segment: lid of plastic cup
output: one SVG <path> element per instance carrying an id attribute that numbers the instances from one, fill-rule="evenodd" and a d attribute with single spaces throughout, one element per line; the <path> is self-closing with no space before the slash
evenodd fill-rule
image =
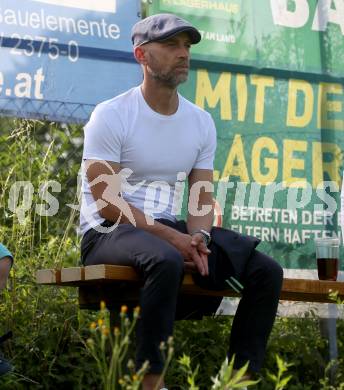
<path id="1" fill-rule="evenodd" d="M 339 245 L 340 243 L 340 242 L 339 238 L 317 238 L 313 241 L 315 241 L 316 245 Z"/>

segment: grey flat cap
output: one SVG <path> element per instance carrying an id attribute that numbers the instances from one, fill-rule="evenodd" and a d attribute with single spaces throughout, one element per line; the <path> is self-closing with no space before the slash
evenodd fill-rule
<path id="1" fill-rule="evenodd" d="M 158 14 L 150 16 L 136 23 L 132 29 L 132 40 L 134 47 L 142 45 L 149 42 L 165 40 L 179 33 L 184 32 L 188 33 L 191 39 L 191 43 L 195 44 L 201 41 L 201 35 L 199 31 L 187 21 L 173 14 L 165 14 Z"/>

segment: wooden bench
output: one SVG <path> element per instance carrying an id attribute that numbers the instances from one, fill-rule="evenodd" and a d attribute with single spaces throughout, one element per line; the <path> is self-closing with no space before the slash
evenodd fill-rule
<path id="1" fill-rule="evenodd" d="M 107 307 L 110 311 L 110 323 L 113 327 L 117 321 L 115 313 L 123 303 L 131 307 L 138 305 L 139 289 L 142 284 L 142 280 L 134 268 L 125 266 L 107 265 L 92 265 L 94 266 L 63 268 L 59 269 L 43 269 L 36 272 L 36 282 L 42 285 L 65 286 L 78 287 L 79 309 L 99 310 L 101 301 L 105 302 Z M 337 291 L 339 299 L 344 300 L 344 282 L 324 281 L 304 279 L 298 279 L 284 278 L 280 299 L 285 300 L 309 302 L 333 303 L 329 296 L 331 291 Z M 211 291 L 200 288 L 194 283 L 191 273 L 186 272 L 181 289 L 181 293 L 191 298 L 204 296 L 237 297 L 240 295 L 233 290 Z M 335 319 L 320 319 L 319 323 L 321 334 L 328 340 L 329 352 L 327 360 L 338 358 L 338 351 Z M 187 312 L 185 318 L 198 318 Z M 334 365 L 332 371 L 336 369 Z"/>
<path id="2" fill-rule="evenodd" d="M 67 286 L 78 287 L 79 297 L 79 307 L 82 309 L 98 309 L 100 301 L 105 301 L 108 308 L 121 304 L 126 304 L 132 302 L 137 304 L 139 288 L 142 284 L 142 280 L 134 268 L 126 266 L 108 265 L 93 265 L 84 267 L 74 267 L 58 269 L 44 269 L 37 271 L 36 278 L 38 284 L 44 285 Z M 344 282 L 326 281 L 284 278 L 280 300 L 285 300 L 311 302 L 333 303 L 329 296 L 330 291 L 338 291 L 338 298 L 344 299 Z M 206 290 L 199 287 L 194 283 L 192 276 L 190 272 L 186 272 L 181 289 L 181 294 L 192 296 L 213 296 L 236 297 L 240 295 L 232 290 L 214 291 Z"/>

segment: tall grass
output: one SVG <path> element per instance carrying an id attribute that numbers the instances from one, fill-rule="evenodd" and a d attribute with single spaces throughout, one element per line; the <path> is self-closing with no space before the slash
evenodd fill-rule
<path id="1" fill-rule="evenodd" d="M 79 260 L 79 239 L 76 233 L 77 219 L 76 211 L 65 205 L 76 203 L 76 179 L 80 161 L 81 148 L 80 143 L 81 129 L 77 127 L 70 127 L 33 121 L 14 120 L 3 122 L 0 135 L 0 240 L 12 251 L 15 260 L 8 289 L 2 293 L 0 309 L 0 330 L 13 329 L 15 339 L 7 345 L 6 356 L 11 358 L 16 369 L 14 374 L 1 378 L 1 388 L 26 388 L 30 384 L 38 388 L 48 388 L 52 380 L 63 383 L 74 380 L 75 372 L 70 368 L 80 356 L 74 356 L 76 349 L 81 356 L 87 354 L 76 337 L 73 345 L 73 332 L 79 330 L 80 322 L 77 315 L 75 291 L 66 289 L 46 288 L 38 287 L 35 283 L 35 271 L 40 268 L 77 264 Z M 60 205 L 57 214 L 53 216 L 40 216 L 42 207 L 47 208 L 47 203 L 42 198 L 45 184 L 52 180 L 61 183 L 61 192 L 53 193 Z M 74 350 L 68 355 L 71 344 Z M 83 372 L 79 370 L 79 377 L 84 376 Z M 60 373 L 68 369 L 62 378 Z"/>
<path id="2" fill-rule="evenodd" d="M 32 121 L 20 120 L 13 120 L 11 128 L 3 129 L 0 138 L 0 239 L 11 248 L 15 258 L 20 259 L 24 258 L 29 262 L 34 261 L 34 265 L 44 266 L 46 261 L 51 264 L 52 258 L 54 265 L 61 265 L 71 259 L 71 248 L 75 243 L 74 260 L 76 260 L 78 243 L 75 227 L 77 223 L 75 210 L 68 208 L 67 204 L 77 202 L 76 183 L 77 172 L 79 168 L 81 148 L 74 145 L 80 137 L 81 129 L 76 127 L 72 128 Z M 43 217 L 39 215 L 49 205 L 41 198 L 48 192 L 45 186 L 53 181 L 61 184 L 61 192 L 50 193 L 57 198 L 59 205 L 56 215 Z"/>

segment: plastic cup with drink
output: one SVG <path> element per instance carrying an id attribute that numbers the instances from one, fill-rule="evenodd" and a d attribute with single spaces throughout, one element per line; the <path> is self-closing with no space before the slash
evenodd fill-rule
<path id="1" fill-rule="evenodd" d="M 339 245 L 340 243 L 338 238 L 321 238 L 315 240 L 316 255 L 317 263 L 318 276 L 319 280 L 329 280 L 336 281 L 338 276 L 339 260 Z"/>

